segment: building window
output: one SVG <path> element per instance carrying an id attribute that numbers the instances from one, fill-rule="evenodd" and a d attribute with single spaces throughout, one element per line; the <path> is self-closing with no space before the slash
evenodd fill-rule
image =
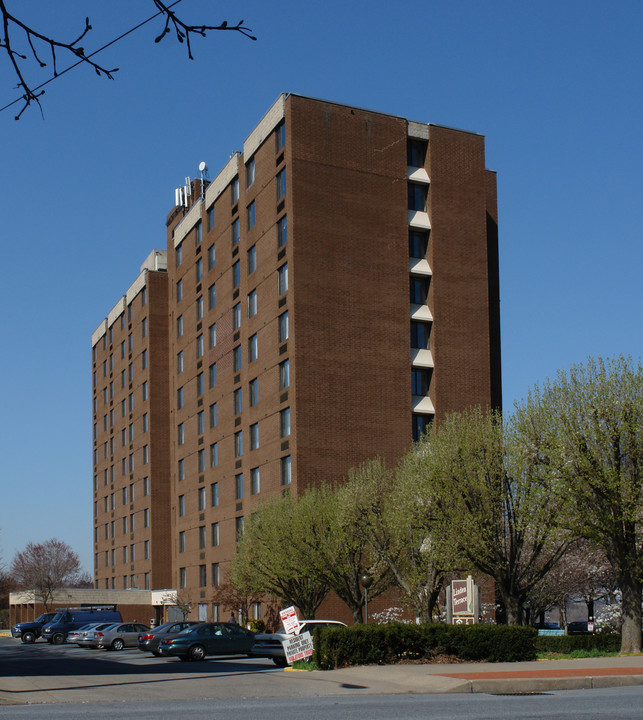
<path id="1" fill-rule="evenodd" d="M 144 381 L 142 385 L 142 398 L 145 402 L 148 398 L 148 385 L 147 381 Z"/>
<path id="2" fill-rule="evenodd" d="M 148 445 L 144 445 L 142 449 L 143 453 L 143 463 L 144 465 L 149 463 L 149 447 Z"/>
<path id="3" fill-rule="evenodd" d="M 211 506 L 214 507 L 218 506 L 219 503 L 218 484 L 217 482 L 210 484 L 210 498 Z"/>
<path id="4" fill-rule="evenodd" d="M 233 289 L 239 286 L 240 282 L 240 262 L 236 261 L 232 267 L 232 281 Z"/>
<path id="5" fill-rule="evenodd" d="M 254 317 L 257 313 L 257 290 L 252 290 L 248 295 L 248 317 L 250 318 Z"/>
<path id="6" fill-rule="evenodd" d="M 283 342 L 288 339 L 289 335 L 289 327 L 288 310 L 279 316 L 278 321 L 278 338 L 279 342 Z"/>
<path id="7" fill-rule="evenodd" d="M 199 568 L 199 585 L 202 589 L 203 588 L 207 586 L 207 582 L 206 565 L 200 565 Z"/>
<path id="8" fill-rule="evenodd" d="M 195 226 L 195 245 L 197 245 L 201 244 L 202 240 L 202 226 L 200 220 Z"/>
<path id="9" fill-rule="evenodd" d="M 143 480 L 143 495 L 148 497 L 149 493 L 149 477 L 144 477 Z"/>
<path id="10" fill-rule="evenodd" d="M 278 153 L 285 148 L 285 124 L 281 123 L 277 128 L 275 132 L 276 142 L 276 152 Z"/>
<path id="11" fill-rule="evenodd" d="M 142 430 L 144 433 L 148 432 L 149 428 L 149 426 L 148 413 L 144 413 L 142 417 Z"/>
<path id="12" fill-rule="evenodd" d="M 429 287 L 429 280 L 426 278 L 410 277 L 410 304 L 425 305 L 427 302 Z"/>
<path id="13" fill-rule="evenodd" d="M 210 389 L 215 387 L 217 383 L 217 372 L 216 363 L 212 363 L 209 367 L 208 371 L 209 379 L 209 387 Z"/>
<path id="14" fill-rule="evenodd" d="M 424 167 L 428 143 L 427 142 L 419 139 L 407 139 L 407 165 L 411 167 L 417 167 L 419 168 Z"/>
<path id="15" fill-rule="evenodd" d="M 202 334 L 197 336 L 196 343 L 196 353 L 197 359 L 203 357 L 204 351 L 204 339 Z"/>
<path id="16" fill-rule="evenodd" d="M 185 552 L 185 531 L 180 531 L 179 534 L 179 553 L 181 553 Z"/>
<path id="17" fill-rule="evenodd" d="M 235 477 L 235 497 L 237 501 L 243 498 L 244 489 L 243 486 L 243 474 L 236 474 Z"/>
<path id="18" fill-rule="evenodd" d="M 177 353 L 177 374 L 181 374 L 182 373 L 184 368 L 183 357 L 183 351 L 181 351 Z"/>
<path id="19" fill-rule="evenodd" d="M 428 370 L 424 369 L 412 369 L 412 395 L 419 396 L 425 396 L 428 394 L 430 379 L 430 374 Z"/>
<path id="20" fill-rule="evenodd" d="M 430 333 L 430 325 L 426 323 L 411 321 L 411 348 L 429 349 Z"/>
<path id="21" fill-rule="evenodd" d="M 290 408 L 286 408 L 280 411 L 280 430 L 282 438 L 286 437 L 290 435 Z"/>
<path id="22" fill-rule="evenodd" d="M 202 372 L 197 375 L 196 380 L 196 389 L 197 397 L 199 397 L 203 395 L 204 391 L 204 383 L 203 372 Z"/>
<path id="23" fill-rule="evenodd" d="M 237 176 L 231 183 L 231 204 L 234 205 L 239 199 L 239 180 Z"/>
<path id="24" fill-rule="evenodd" d="M 215 209 L 213 203 L 207 210 L 206 214 L 207 216 L 207 231 L 213 230 L 215 223 Z"/>
<path id="25" fill-rule="evenodd" d="M 417 414 L 413 414 L 412 419 L 412 428 L 413 440 L 416 442 L 420 440 L 423 435 L 427 432 L 431 425 L 431 416 Z"/>
<path id="26" fill-rule="evenodd" d="M 238 218 L 233 221 L 231 226 L 232 238 L 232 243 L 233 247 L 239 243 L 240 239 L 240 224 Z"/>
<path id="27" fill-rule="evenodd" d="M 249 230 L 255 226 L 256 219 L 255 214 L 255 202 L 253 201 L 247 207 L 247 229 Z"/>
<path id="28" fill-rule="evenodd" d="M 277 201 L 281 200 L 285 196 L 286 192 L 286 172 L 283 168 L 277 175 Z"/>
<path id="29" fill-rule="evenodd" d="M 215 265 L 215 246 L 213 243 L 208 249 L 207 256 L 208 266 L 208 270 L 214 269 Z"/>
<path id="30" fill-rule="evenodd" d="M 284 293 L 288 290 L 288 265 L 287 263 L 278 268 L 278 294 L 280 295 Z"/>
<path id="31" fill-rule="evenodd" d="M 179 568 L 179 588 L 181 589 L 185 589 L 187 584 L 186 568 Z"/>
<path id="32" fill-rule="evenodd" d="M 142 321 L 141 328 L 142 332 L 142 336 L 144 339 L 147 335 L 147 318 L 143 318 Z M 110 364 L 113 359 L 113 356 L 110 356 Z"/>
<path id="33" fill-rule="evenodd" d="M 220 583 L 219 563 L 211 563 L 211 570 L 212 586 L 218 587 Z M 218 622 L 218 605 L 213 605 L 213 620 Z M 214 611 L 216 607 L 216 612 Z"/>
<path id="34" fill-rule="evenodd" d="M 255 495 L 260 492 L 260 472 L 259 468 L 252 468 L 251 471 L 251 494 Z"/>
<path id="35" fill-rule="evenodd" d="M 427 190 L 427 186 L 413 183 L 408 183 L 408 206 L 409 210 L 416 211 L 426 212 Z"/>
<path id="36" fill-rule="evenodd" d="M 215 468 L 218 464 L 218 443 L 214 443 L 210 445 L 210 466 Z"/>
<path id="37" fill-rule="evenodd" d="M 241 307 L 240 303 L 236 303 L 233 308 L 233 330 L 239 329 L 241 322 Z"/>
<path id="38" fill-rule="evenodd" d="M 214 323 L 209 326 L 208 333 L 208 345 L 210 350 L 216 346 L 216 340 L 217 336 L 216 333 L 216 324 Z"/>
<path id="39" fill-rule="evenodd" d="M 184 405 L 184 391 L 183 387 L 179 387 L 177 391 L 177 407 L 178 409 L 182 409 Z"/>
<path id="40" fill-rule="evenodd" d="M 285 457 L 281 458 L 281 485 L 287 485 L 291 484 L 291 459 L 290 455 Z"/>
<path id="41" fill-rule="evenodd" d="M 413 258 L 424 259 L 426 255 L 428 243 L 428 233 L 425 232 L 409 231 L 409 256 Z"/>
<path id="42" fill-rule="evenodd" d="M 219 523 L 211 523 L 211 543 L 212 547 L 217 547 L 219 544 Z"/>
<path id="43" fill-rule="evenodd" d="M 182 263 L 182 243 L 175 248 L 175 253 L 176 267 L 179 267 Z"/>
<path id="44" fill-rule="evenodd" d="M 238 542 L 243 538 L 244 530 L 244 517 L 243 516 L 235 518 L 235 524 L 236 538 Z"/>
<path id="45" fill-rule="evenodd" d="M 142 359 L 142 369 L 146 369 L 147 367 L 147 349 L 143 350 L 141 357 Z"/>
<path id="46" fill-rule="evenodd" d="M 197 464 L 198 472 L 201 473 L 205 471 L 205 453 L 204 449 L 200 449 L 197 453 Z"/>
<path id="47" fill-rule="evenodd" d="M 204 308 L 203 297 L 199 296 L 196 301 L 196 318 L 197 322 L 203 318 Z"/>
<path id="48" fill-rule="evenodd" d="M 181 517 L 185 515 L 185 496 L 181 494 L 178 498 L 178 515 Z"/>
<path id="49" fill-rule="evenodd" d="M 240 458 L 243 454 L 243 431 L 239 431 L 234 434 L 235 452 L 235 458 Z"/>
<path id="50" fill-rule="evenodd" d="M 217 405 L 218 404 L 214 403 L 209 406 L 209 412 L 210 428 L 213 428 L 217 426 Z"/>
<path id="51" fill-rule="evenodd" d="M 256 405 L 258 401 L 258 382 L 257 377 L 249 382 L 249 406 L 252 407 Z"/>
<path id="52" fill-rule="evenodd" d="M 251 187 L 254 182 L 255 178 L 255 159 L 251 158 L 246 165 L 246 188 Z"/>
<path id="53" fill-rule="evenodd" d="M 248 270 L 248 274 L 250 274 L 256 270 L 256 246 L 253 245 L 247 252 Z"/>
<path id="54" fill-rule="evenodd" d="M 279 387 L 281 391 L 289 387 L 289 360 L 286 360 L 279 364 Z"/>
<path id="55" fill-rule="evenodd" d="M 214 282 L 213 284 L 209 286 L 208 291 L 208 309 L 211 310 L 216 307 L 216 290 Z"/>
<path id="56" fill-rule="evenodd" d="M 183 336 L 183 316 L 181 315 L 177 317 L 177 337 L 179 338 Z"/>
<path id="57" fill-rule="evenodd" d="M 185 460 L 183 459 L 179 459 L 178 462 L 178 480 L 182 482 L 185 478 Z"/>
<path id="58" fill-rule="evenodd" d="M 203 263 L 202 258 L 199 258 L 196 262 L 195 269 L 196 267 L 196 279 L 197 283 L 201 281 L 203 277 Z"/>
<path id="59" fill-rule="evenodd" d="M 258 449 L 259 445 L 259 428 L 258 423 L 250 424 L 250 450 L 254 450 Z"/>
<path id="60" fill-rule="evenodd" d="M 144 527 L 149 527 L 149 519 L 150 517 L 148 508 L 143 509 Z M 148 557 L 147 553 L 146 555 L 146 559 Z"/>
<path id="61" fill-rule="evenodd" d="M 281 247 L 286 244 L 287 240 L 287 218 L 288 217 L 284 216 L 278 220 L 277 225 L 278 247 Z"/>
<path id="62" fill-rule="evenodd" d="M 241 346 L 236 346 L 233 350 L 233 370 L 235 373 L 240 371 L 242 366 Z"/>
<path id="63" fill-rule="evenodd" d="M 204 432 L 204 411 L 202 410 L 197 413 L 197 434 L 201 436 Z"/>
<path id="64" fill-rule="evenodd" d="M 249 338 L 248 343 L 248 359 L 249 363 L 253 362 L 257 359 L 258 355 L 258 347 L 257 334 L 255 333 Z"/>
<path id="65" fill-rule="evenodd" d="M 200 526 L 199 529 L 198 533 L 199 537 L 199 549 L 205 549 L 206 545 L 206 527 L 204 526 Z"/>
<path id="66" fill-rule="evenodd" d="M 242 388 L 237 388 L 234 392 L 234 411 L 235 415 L 239 415 L 242 411 Z"/>

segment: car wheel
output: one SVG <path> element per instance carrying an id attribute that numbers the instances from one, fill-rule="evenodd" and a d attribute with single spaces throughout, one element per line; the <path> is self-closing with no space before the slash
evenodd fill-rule
<path id="1" fill-rule="evenodd" d="M 153 655 L 153 656 L 158 657 L 162 657 L 162 655 L 159 651 L 153 650 L 155 651 L 151 651 Z"/>
<path id="2" fill-rule="evenodd" d="M 200 645 L 195 645 L 190 648 L 188 654 L 189 659 L 193 661 L 201 661 L 205 659 L 206 653 L 205 648 Z"/>
<path id="3" fill-rule="evenodd" d="M 64 635 L 61 633 L 57 633 L 52 636 L 51 642 L 56 645 L 59 645 L 64 643 L 65 639 Z"/>
<path id="4" fill-rule="evenodd" d="M 111 649 L 117 651 L 119 651 L 123 649 L 124 645 L 123 640 L 118 638 L 111 643 Z"/>
<path id="5" fill-rule="evenodd" d="M 274 664 L 279 667 L 285 667 L 287 666 L 287 662 L 285 658 L 281 658 L 275 657 L 273 660 Z"/>
<path id="6" fill-rule="evenodd" d="M 36 638 L 34 633 L 32 632 L 25 632 L 22 636 L 22 642 L 24 643 L 31 644 L 35 642 Z"/>

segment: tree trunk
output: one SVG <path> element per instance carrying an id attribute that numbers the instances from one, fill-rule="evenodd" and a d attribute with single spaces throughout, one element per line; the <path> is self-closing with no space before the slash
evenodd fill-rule
<path id="1" fill-rule="evenodd" d="M 622 593 L 622 636 L 621 653 L 641 653 L 641 624 L 642 614 L 641 610 L 642 584 L 636 577 L 632 571 L 621 575 L 620 586 Z"/>
<path id="2" fill-rule="evenodd" d="M 522 609 L 520 603 L 517 598 L 502 593 L 503 602 L 505 609 L 507 625 L 522 625 Z"/>

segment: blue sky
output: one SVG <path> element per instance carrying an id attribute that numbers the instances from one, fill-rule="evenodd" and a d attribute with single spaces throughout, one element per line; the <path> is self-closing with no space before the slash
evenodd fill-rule
<path id="1" fill-rule="evenodd" d="M 194 62 L 171 36 L 154 45 L 161 23 L 154 22 L 97 56 L 107 67 L 120 67 L 114 81 L 98 78 L 91 69 L 79 68 L 50 84 L 43 99 L 44 121 L 36 108 L 15 122 L 13 108 L 1 113 L 0 201 L 4 280 L 0 286 L 3 401 L 0 416 L 0 446 L 3 462 L 0 513 L 0 546 L 5 563 L 29 541 L 57 537 L 71 544 L 92 569 L 90 335 L 135 277 L 150 249 L 165 247 L 165 218 L 173 204 L 175 188 L 205 160 L 214 176 L 281 92 L 293 92 L 485 134 L 488 167 L 498 172 L 504 404 L 508 408 L 534 384 L 592 355 L 642 354 L 641 313 L 643 106 L 641 91 L 643 2 L 549 1 L 534 2 L 327 0 L 323 3 L 185 0 L 176 8 L 187 21 L 214 24 L 243 18 L 259 38 L 255 43 L 233 33 L 214 33 L 193 43 Z M 46 32 L 72 38 L 89 16 L 94 28 L 83 46 L 95 49 L 154 13 L 152 0 L 21 0 L 7 0 L 8 7 Z M 0 107 L 16 98 L 9 62 L 0 57 Z M 31 61 L 24 67 L 33 84 L 47 78 Z"/>

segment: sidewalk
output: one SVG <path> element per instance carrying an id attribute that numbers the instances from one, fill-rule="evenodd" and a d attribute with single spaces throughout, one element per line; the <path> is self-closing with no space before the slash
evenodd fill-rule
<path id="1" fill-rule="evenodd" d="M 164 673 L 151 676 L 138 673 L 111 675 L 39 676 L 30 678 L 18 677 L 0 677 L 0 704 L 106 702 L 117 700 L 125 702 L 187 700 L 196 698 L 281 697 L 307 697 L 364 694 L 393 694 L 478 693 L 513 694 L 612 687 L 643 684 L 643 656 L 635 656 L 514 663 L 428 664 L 410 664 L 354 667 L 331 671 L 289 671 L 251 672 L 238 671 L 221 674 L 214 665 L 203 663 L 197 673 L 193 663 L 189 673 Z"/>

